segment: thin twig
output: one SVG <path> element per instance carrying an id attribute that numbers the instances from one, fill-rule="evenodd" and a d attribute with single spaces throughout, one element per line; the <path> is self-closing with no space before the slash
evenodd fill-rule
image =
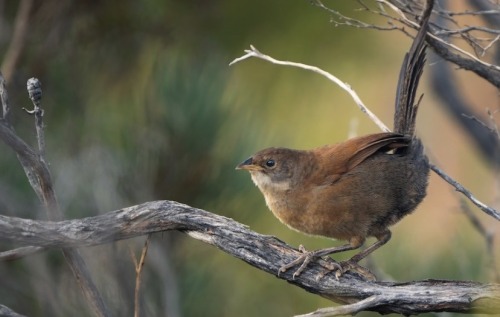
<path id="1" fill-rule="evenodd" d="M 426 34 L 433 39 L 441 44 L 450 48 L 468 57 L 472 60 L 484 66 L 500 71 L 500 67 L 499 66 L 487 63 L 481 60 L 470 53 L 453 44 L 449 43 L 433 34 L 430 31 Z M 385 0 L 377 0 L 386 5 L 390 8 L 397 14 L 401 17 L 406 24 L 416 29 L 419 27 L 418 23 L 414 22 L 407 18 L 403 11 L 402 11 L 397 7 L 391 3 Z"/>
<path id="2" fill-rule="evenodd" d="M 341 19 L 338 24 L 335 20 L 336 25 L 345 25 L 358 28 L 363 28 L 381 30 L 399 30 L 408 36 L 412 37 L 405 27 L 416 29 L 418 28 L 418 24 L 407 17 L 407 15 L 416 15 L 415 12 L 422 9 L 419 7 L 412 7 L 411 3 L 405 2 L 391 3 L 386 0 L 377 0 L 380 10 L 371 9 L 364 6 L 365 10 L 385 18 L 391 27 L 383 27 L 376 25 L 363 22 L 346 16 L 337 11 L 325 6 L 320 0 L 314 0 L 313 3 L 317 6 L 329 12 L 335 17 Z M 428 32 L 428 42 L 442 58 L 451 62 L 466 70 L 472 71 L 478 75 L 484 78 L 495 86 L 500 87 L 500 80 L 499 76 L 500 66 L 488 63 L 478 58 L 465 50 L 438 37 L 430 32 Z M 477 51 L 476 46 L 478 46 L 480 51 L 477 55 L 484 56 L 486 51 L 498 40 L 495 39 L 485 39 L 485 41 L 490 41 L 490 43 L 484 47 L 480 45 L 470 37 L 464 37 L 464 33 L 457 33 L 461 36 Z M 442 11 L 437 10 L 436 14 L 457 24 L 451 17 Z M 396 15 L 388 13 L 384 8 L 385 6 L 397 14 Z M 394 26 L 393 21 L 397 22 L 403 26 Z M 434 25 L 434 28 L 439 30 L 442 27 Z M 459 54 L 452 53 L 455 51 L 459 52 Z"/>
<path id="3" fill-rule="evenodd" d="M 369 110 L 360 99 L 356 92 L 347 84 L 346 84 L 331 74 L 317 67 L 299 63 L 278 60 L 262 53 L 253 46 L 250 46 L 251 50 L 245 50 L 246 54 L 233 60 L 229 65 L 233 65 L 238 62 L 253 57 L 259 58 L 274 64 L 288 66 L 296 67 L 315 72 L 325 77 L 339 86 L 350 94 L 360 109 L 369 116 L 369 117 L 382 131 L 386 132 L 391 131 Z M 431 164 L 431 169 L 435 172 L 455 188 L 455 189 L 463 194 L 484 212 L 498 220 L 500 220 L 500 212 L 488 206 L 480 201 L 468 190 L 437 167 Z"/>
<path id="4" fill-rule="evenodd" d="M 436 166 L 430 163 L 430 168 L 443 179 L 455 188 L 459 192 L 465 196 L 474 204 L 480 209 L 487 214 L 500 221 L 500 212 L 493 208 L 486 205 L 479 200 L 469 191 L 459 183 L 453 179 Z"/>
<path id="5" fill-rule="evenodd" d="M 395 25 L 389 21 L 388 26 L 384 26 L 372 24 L 367 23 L 361 20 L 349 17 L 343 14 L 338 11 L 324 5 L 321 0 L 313 0 L 313 4 L 318 7 L 330 13 L 335 17 L 336 17 L 340 20 L 337 21 L 332 17 L 330 21 L 336 26 L 340 26 L 343 25 L 357 28 L 372 29 L 383 31 L 388 31 L 399 30 L 405 32 L 404 28 Z M 385 15 L 386 13 L 382 11 L 377 11 L 377 13 L 381 15 Z M 364 6 L 365 10 L 370 11 L 362 2 L 358 2 Z M 393 20 L 395 18 L 391 17 Z"/>
<path id="6" fill-rule="evenodd" d="M 134 263 L 136 275 L 134 298 L 134 317 L 140 317 L 140 290 L 142 271 L 145 261 L 151 238 L 151 234 L 148 234 L 144 245 L 142 249 L 141 257 L 138 261 L 133 251 L 130 250 L 131 257 Z"/>
<path id="7" fill-rule="evenodd" d="M 480 56 L 484 56 L 485 55 L 487 50 L 500 40 L 500 35 L 497 36 L 492 40 L 483 48 L 481 49 L 483 50 L 481 54 L 483 54 Z"/>
<path id="8" fill-rule="evenodd" d="M 468 26 L 460 29 L 435 31 L 436 36 L 437 35 L 447 35 L 465 33 L 472 31 L 481 31 L 486 33 L 495 34 L 500 34 L 500 30 L 488 28 L 487 27 L 475 26 Z"/>
<path id="9" fill-rule="evenodd" d="M 350 85 L 342 81 L 333 75 L 315 66 L 299 63 L 287 61 L 283 61 L 275 59 L 258 51 L 253 45 L 250 45 L 250 50 L 245 50 L 246 54 L 240 57 L 233 60 L 229 65 L 230 66 L 235 64 L 241 61 L 249 58 L 254 57 L 279 65 L 295 67 L 308 70 L 319 74 L 325 77 L 329 80 L 333 82 L 350 94 L 352 98 L 361 111 L 367 115 L 381 130 L 385 132 L 389 132 L 391 130 L 367 108 L 358 95 L 351 87 Z"/>
<path id="10" fill-rule="evenodd" d="M 6 251 L 0 252 L 0 261 L 11 261 L 15 260 L 34 254 L 45 250 L 45 248 L 41 247 L 32 246 L 28 246 L 26 247 L 22 247 Z"/>
<path id="11" fill-rule="evenodd" d="M 357 302 L 353 304 L 339 306 L 319 309 L 313 312 L 301 315 L 297 315 L 294 317 L 320 317 L 335 316 L 354 315 L 371 307 L 375 304 L 374 303 L 381 304 L 379 303 L 385 299 L 379 295 L 374 295 L 367 298 Z"/>
<path id="12" fill-rule="evenodd" d="M 461 209 L 468 219 L 474 229 L 482 236 L 485 241 L 489 266 L 493 277 L 493 281 L 500 282 L 500 275 L 496 267 L 496 262 L 494 248 L 494 233 L 487 229 L 475 214 L 471 210 L 462 197 L 461 202 Z"/>
<path id="13" fill-rule="evenodd" d="M 490 10 L 472 11 L 466 10 L 462 12 L 446 11 L 442 11 L 442 13 L 447 15 L 450 16 L 463 16 L 468 15 L 472 16 L 487 15 L 500 15 L 500 10 Z"/>
<path id="14" fill-rule="evenodd" d="M 486 112 L 488 116 L 488 118 L 491 124 L 491 127 L 489 126 L 484 122 L 480 119 L 473 115 L 462 114 L 462 116 L 468 119 L 477 123 L 483 128 L 495 137 L 498 142 L 500 142 L 500 131 L 493 115 L 493 114 L 490 109 L 486 109 Z"/>
<path id="15" fill-rule="evenodd" d="M 336 26 L 340 26 L 343 25 L 358 28 L 367 28 L 384 31 L 391 31 L 397 29 L 401 29 L 393 24 L 389 24 L 389 26 L 381 26 L 367 23 L 360 20 L 349 17 L 344 15 L 338 11 L 331 8 L 327 7 L 319 0 L 313 0 L 313 4 L 327 11 L 337 17 L 339 21 L 336 20 L 332 17 L 330 21 Z"/>

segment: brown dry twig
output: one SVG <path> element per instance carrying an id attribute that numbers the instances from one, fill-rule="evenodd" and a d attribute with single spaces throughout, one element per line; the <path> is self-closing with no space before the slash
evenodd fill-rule
<path id="1" fill-rule="evenodd" d="M 148 234 L 142 250 L 140 259 L 138 260 L 134 253 L 130 248 L 131 257 L 134 263 L 135 270 L 136 274 L 135 288 L 134 295 L 134 317 L 139 317 L 140 307 L 140 300 L 139 300 L 142 270 L 144 266 L 146 257 L 150 242 L 151 238 L 151 234 Z"/>

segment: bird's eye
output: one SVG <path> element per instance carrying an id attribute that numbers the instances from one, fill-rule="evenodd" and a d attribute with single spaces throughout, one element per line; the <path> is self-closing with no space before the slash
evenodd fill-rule
<path id="1" fill-rule="evenodd" d="M 274 160 L 270 159 L 266 161 L 265 165 L 270 168 L 274 167 L 276 163 L 275 162 Z"/>

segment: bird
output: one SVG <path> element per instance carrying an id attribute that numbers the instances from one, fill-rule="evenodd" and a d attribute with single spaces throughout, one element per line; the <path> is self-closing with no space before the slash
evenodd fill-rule
<path id="1" fill-rule="evenodd" d="M 300 274 L 310 262 L 318 258 L 336 253 L 361 248 L 368 237 L 376 237 L 375 242 L 346 261 L 338 263 L 336 267 L 340 274 L 359 266 L 358 262 L 391 240 L 390 227 L 412 212 L 426 196 L 429 174 L 429 163 L 421 141 L 415 134 L 416 115 L 422 96 L 415 102 L 418 84 L 424 68 L 426 46 L 425 41 L 432 4 L 422 14 L 421 25 L 409 51 L 404 58 L 397 85 L 394 120 L 394 132 L 375 133 L 349 139 L 340 143 L 304 150 L 275 147 L 263 149 L 237 165 L 236 169 L 248 171 L 253 181 L 263 195 L 267 206 L 278 219 L 290 228 L 309 235 L 319 236 L 348 241 L 342 245 L 308 252 L 301 246 L 302 254 L 293 261 L 280 267 L 279 272 L 285 272 L 292 267 L 300 266 L 293 274 L 294 278 Z"/>

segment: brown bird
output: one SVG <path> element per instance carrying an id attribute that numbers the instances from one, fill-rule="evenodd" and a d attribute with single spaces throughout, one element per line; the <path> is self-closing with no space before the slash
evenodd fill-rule
<path id="1" fill-rule="evenodd" d="M 279 268 L 281 273 L 294 266 L 300 265 L 293 276 L 299 275 L 312 259 L 343 251 L 356 249 L 362 246 L 367 237 L 375 237 L 377 241 L 345 262 L 341 263 L 340 274 L 351 268 L 359 267 L 357 263 L 378 248 L 388 242 L 391 237 L 389 227 L 414 210 L 425 196 L 428 182 L 429 165 L 420 140 L 415 137 L 415 120 L 418 106 L 415 102 L 415 94 L 425 61 L 425 36 L 432 5 L 423 13 L 422 24 L 409 52 L 405 57 L 401 71 L 396 96 L 396 108 L 394 120 L 394 132 L 372 134 L 354 138 L 338 144 L 324 146 L 310 150 L 298 150 L 283 148 L 269 148 L 259 151 L 236 167 L 250 172 L 252 180 L 264 195 L 267 206 L 280 221 L 294 229 L 307 234 L 322 236 L 349 241 L 345 245 L 309 252 L 302 250 L 304 254 L 292 262 Z"/>

